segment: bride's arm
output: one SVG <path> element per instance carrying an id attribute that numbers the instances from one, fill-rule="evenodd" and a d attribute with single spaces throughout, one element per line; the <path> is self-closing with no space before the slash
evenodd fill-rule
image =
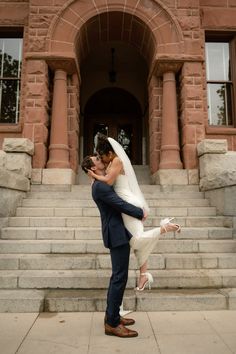
<path id="1" fill-rule="evenodd" d="M 113 185 L 117 177 L 123 169 L 123 167 L 122 163 L 119 158 L 115 157 L 112 162 L 111 166 L 110 166 L 107 174 L 103 176 L 102 175 L 98 175 L 91 170 L 89 170 L 88 174 L 94 178 L 98 180 L 106 183 L 110 185 Z"/>

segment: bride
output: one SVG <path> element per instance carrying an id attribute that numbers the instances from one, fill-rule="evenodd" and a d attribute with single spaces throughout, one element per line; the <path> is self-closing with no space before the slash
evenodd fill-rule
<path id="1" fill-rule="evenodd" d="M 113 186 L 118 196 L 124 200 L 134 205 L 144 209 L 144 214 L 148 215 L 149 208 L 140 189 L 131 163 L 127 155 L 121 145 L 114 139 L 101 134 L 98 135 L 96 150 L 103 162 L 107 167 L 105 176 L 98 175 L 91 170 L 87 173 L 92 177 Z M 134 251 L 140 271 L 138 286 L 134 289 L 142 292 L 147 284 L 150 290 L 153 279 L 151 274 L 147 272 L 147 262 L 148 258 L 158 241 L 160 234 L 172 231 L 180 232 L 180 225 L 169 222 L 173 219 L 167 218 L 162 220 L 159 227 L 144 232 L 144 226 L 142 221 L 122 213 L 122 215 L 125 227 L 133 236 L 130 241 L 130 245 Z"/>

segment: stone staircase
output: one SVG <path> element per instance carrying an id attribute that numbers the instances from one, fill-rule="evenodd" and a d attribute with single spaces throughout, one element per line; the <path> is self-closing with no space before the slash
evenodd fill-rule
<path id="1" fill-rule="evenodd" d="M 106 303 L 106 291 L 110 275 L 110 258 L 108 252 L 103 246 L 100 231 L 100 220 L 97 208 L 91 198 L 90 186 L 86 185 L 33 185 L 30 192 L 17 209 L 16 216 L 8 218 L 8 225 L 2 228 L 0 243 L 0 312 L 75 311 L 104 311 Z M 162 237 L 149 261 L 149 268 L 154 277 L 153 288 L 137 294 L 133 290 L 136 284 L 137 272 L 136 262 L 133 254 L 131 254 L 129 277 L 124 302 L 124 309 L 143 311 L 180 310 L 208 310 L 236 308 L 236 241 L 234 237 L 231 217 L 217 215 L 215 207 L 211 207 L 203 192 L 199 192 L 198 186 L 164 186 L 142 184 L 141 187 L 151 208 L 150 215 L 145 224 L 146 228 L 158 226 L 162 217 L 175 216 L 176 222 L 182 224 L 182 232 L 178 234 L 171 233 Z"/>

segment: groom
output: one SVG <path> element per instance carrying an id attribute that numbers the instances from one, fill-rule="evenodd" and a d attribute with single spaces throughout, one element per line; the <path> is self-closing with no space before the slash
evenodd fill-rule
<path id="1" fill-rule="evenodd" d="M 104 246 L 110 249 L 110 253 L 112 266 L 112 274 L 107 295 L 107 305 L 104 324 L 105 326 L 105 334 L 112 335 L 124 338 L 138 336 L 138 332 L 126 328 L 126 326 L 134 324 L 135 320 L 121 317 L 119 313 L 128 277 L 128 271 L 130 251 L 129 241 L 132 236 L 125 228 L 121 214 L 121 212 L 141 220 L 146 217 L 142 209 L 134 206 L 121 199 L 115 192 L 112 186 L 96 180 L 92 180 L 92 196 L 100 212 L 102 227 L 102 233 Z M 100 175 L 104 175 L 105 171 L 105 167 L 99 156 L 86 156 L 82 163 L 82 168 L 86 174 L 90 169 Z"/>

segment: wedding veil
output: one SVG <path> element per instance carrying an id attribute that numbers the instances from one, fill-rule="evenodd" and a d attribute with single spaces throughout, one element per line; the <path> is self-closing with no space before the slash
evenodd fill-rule
<path id="1" fill-rule="evenodd" d="M 149 209 L 149 208 L 147 203 L 141 191 L 133 168 L 129 158 L 123 148 L 117 141 L 112 138 L 108 137 L 108 140 L 112 147 L 115 153 L 120 159 L 122 161 L 125 174 L 127 176 L 129 185 L 131 191 L 140 201 L 144 208 L 148 213 Z"/>

